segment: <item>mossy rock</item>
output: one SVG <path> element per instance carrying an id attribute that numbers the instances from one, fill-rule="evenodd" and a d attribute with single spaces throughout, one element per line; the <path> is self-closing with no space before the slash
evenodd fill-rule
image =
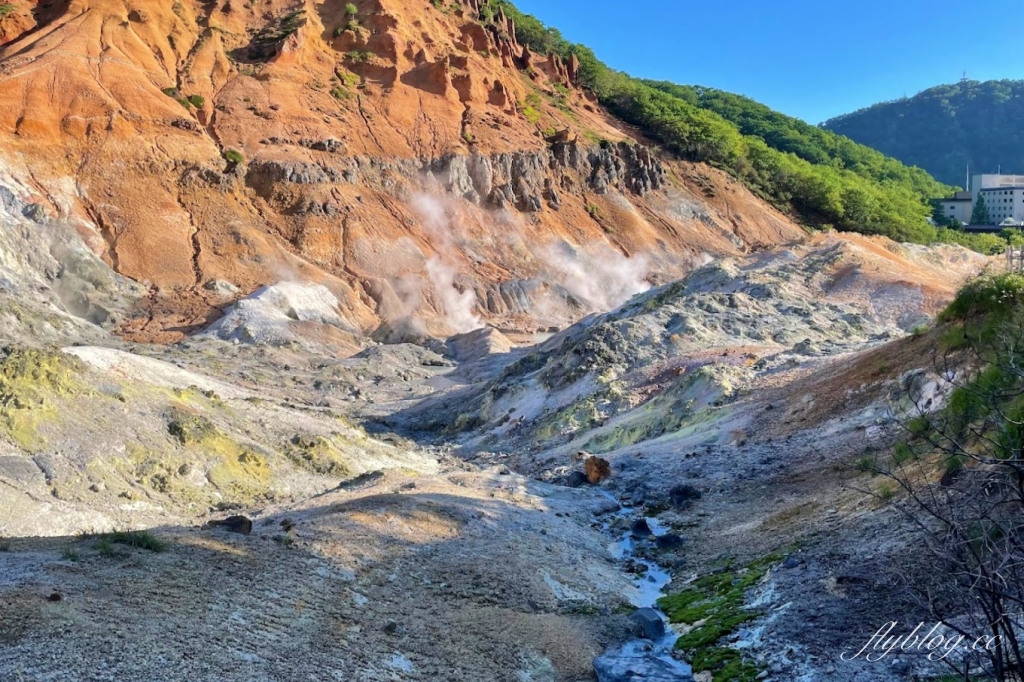
<path id="1" fill-rule="evenodd" d="M 171 420 L 168 426 L 168 432 L 184 446 L 199 446 L 221 434 L 214 424 L 201 415 L 176 408 L 172 413 Z"/>
<path id="2" fill-rule="evenodd" d="M 318 474 L 341 478 L 350 475 L 350 471 L 338 449 L 329 438 L 319 435 L 311 435 L 297 434 L 289 441 L 284 450 L 285 455 L 293 462 L 303 468 Z"/>
<path id="3" fill-rule="evenodd" d="M 271 476 L 271 470 L 267 461 L 263 456 L 251 450 L 245 449 L 240 449 L 236 454 L 224 456 L 219 464 L 210 469 L 206 478 L 218 489 L 248 496 L 257 496 L 266 492 Z"/>
<path id="4" fill-rule="evenodd" d="M 34 451 L 44 444 L 45 440 L 38 432 L 40 424 L 58 417 L 55 399 L 87 394 L 89 390 L 80 375 L 85 370 L 78 359 L 60 352 L 20 347 L 6 347 L 0 353 L 0 427 L 10 439 L 25 450 Z"/>
<path id="5" fill-rule="evenodd" d="M 81 363 L 74 357 L 58 352 L 27 348 L 7 347 L 2 352 L 0 363 L 0 405 L 4 408 L 22 409 L 43 404 L 48 396 L 73 396 L 87 391 L 79 376 L 83 369 Z"/>

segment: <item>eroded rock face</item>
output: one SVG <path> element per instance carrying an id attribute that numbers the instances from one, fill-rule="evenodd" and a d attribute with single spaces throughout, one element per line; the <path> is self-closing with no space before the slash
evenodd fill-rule
<path id="1" fill-rule="evenodd" d="M 192 0 L 170 3 L 85 0 L 51 3 L 33 12 L 19 0 L 15 12 L 0 20 L 0 164 L 40 196 L 32 215 L 72 221 L 97 255 L 117 272 L 149 286 L 142 314 L 118 328 L 127 338 L 170 342 L 210 324 L 226 301 L 204 286 L 211 281 L 230 281 L 241 297 L 284 278 L 316 282 L 331 289 L 348 324 L 367 334 L 388 320 L 377 298 L 365 295 L 369 282 L 382 282 L 426 320 L 431 334 L 450 333 L 445 285 L 431 280 L 425 265 L 436 257 L 456 272 L 459 292 L 475 291 L 477 312 L 519 327 L 548 327 L 531 292 L 565 286 L 565 275 L 537 253 L 552 244 L 578 249 L 595 247 L 647 261 L 650 279 L 665 281 L 685 273 L 702 253 L 735 253 L 802 238 L 800 229 L 744 192 L 724 193 L 717 207 L 700 198 L 701 188 L 730 181 L 711 169 L 676 167 L 634 140 L 577 87 L 579 61 L 532 53 L 516 42 L 514 22 L 501 11 L 483 18 L 476 2 L 452 12 L 397 0 L 357 3 L 355 16 L 336 2 L 297 7 L 288 1 L 213 4 Z M 425 194 L 443 206 L 444 219 L 436 226 L 411 204 Z M 83 54 L 107 54 L 103 69 L 89 70 Z M 576 311 L 569 297 L 557 291 L 558 308 Z"/>

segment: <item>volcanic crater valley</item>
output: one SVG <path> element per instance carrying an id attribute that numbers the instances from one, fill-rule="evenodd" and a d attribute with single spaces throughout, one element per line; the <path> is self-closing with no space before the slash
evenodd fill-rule
<path id="1" fill-rule="evenodd" d="M 409 680 L 554 681 L 899 680 L 926 669 L 906 658 L 873 663 L 838 658 L 887 620 L 881 573 L 904 549 L 905 531 L 856 462 L 890 447 L 908 404 L 941 405 L 951 383 L 932 369 L 933 321 L 963 283 L 999 263 L 960 246 L 899 243 L 885 237 L 808 229 L 718 167 L 682 158 L 618 117 L 579 84 L 581 64 L 520 45 L 513 18 L 479 0 L 262 1 L 12 0 L 0 26 L 0 680 Z M 694 620 L 692 606 L 715 604 Z"/>

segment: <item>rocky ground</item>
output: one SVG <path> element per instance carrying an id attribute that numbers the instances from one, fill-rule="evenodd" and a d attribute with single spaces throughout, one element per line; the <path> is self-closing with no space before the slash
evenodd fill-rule
<path id="1" fill-rule="evenodd" d="M 192 679 L 483 680 L 588 679 L 593 658 L 627 629 L 628 584 L 613 561 L 600 561 L 608 538 L 589 527 L 590 510 L 606 503 L 595 494 L 536 483 L 501 470 L 453 472 L 439 477 L 393 474 L 350 484 L 298 504 L 267 507 L 252 513 L 256 527 L 249 536 L 185 526 L 162 526 L 153 531 L 167 547 L 161 553 L 116 545 L 112 552 L 94 538 L 72 537 L 44 541 L 13 540 L 0 555 L 3 629 L 0 663 L 5 679 L 146 680 Z"/>
<path id="2" fill-rule="evenodd" d="M 869 493 L 880 483 L 856 471 L 857 459 L 884 451 L 894 433 L 893 406 L 907 393 L 939 403 L 945 386 L 927 372 L 931 316 L 988 260 L 959 248 L 902 246 L 884 240 L 833 234 L 811 236 L 714 169 L 662 159 L 617 127 L 574 86 L 571 65 L 535 59 L 504 31 L 483 31 L 470 1 L 456 12 L 386 0 L 356 3 L 366 30 L 342 25 L 342 4 L 309 5 L 303 18 L 276 0 L 262 7 L 185 2 L 145 10 L 116 1 L 57 3 L 33 12 L 18 0 L 0 24 L 0 339 L 0 680 L 591 680 L 596 656 L 639 642 L 631 614 L 654 574 L 670 576 L 669 594 L 704 576 L 762 561 L 766 573 L 741 596 L 763 613 L 718 644 L 740 647 L 764 680 L 885 680 L 905 678 L 917 663 L 844 665 L 837 656 L 887 620 L 881 570 L 902 547 L 897 524 Z"/>
<path id="3" fill-rule="evenodd" d="M 931 337 L 919 327 L 984 260 L 957 249 L 906 247 L 871 239 L 825 236 L 797 249 L 711 264 L 681 282 L 650 291 L 610 314 L 590 317 L 562 332 L 539 335 L 482 330 L 443 341 L 388 345 L 336 335 L 342 324 L 313 286 L 271 289 L 188 341 L 171 346 L 132 345 L 107 334 L 138 289 L 86 255 L 65 262 L 33 240 L 8 249 L 29 254 L 4 294 L 13 306 L 0 377 L 2 448 L 0 473 L 0 676 L 26 680 L 439 679 L 592 680 L 595 657 L 635 637 L 636 566 L 613 542 L 637 519 L 606 515 L 623 503 L 678 537 L 670 543 L 639 542 L 637 554 L 669 570 L 669 593 L 733 556 L 739 563 L 782 552 L 748 597 L 766 614 L 732 636 L 772 679 L 899 680 L 907 665 L 845 665 L 837 655 L 878 627 L 879 570 L 900 545 L 895 523 L 864 490 L 877 484 L 852 466 L 862 453 L 883 450 L 892 432 L 892 398 L 908 390 L 941 398 L 941 387 L 913 371 L 924 366 Z M 582 470 L 581 449 L 609 460 L 612 476 L 593 488 L 568 475 Z M 60 296 L 63 281 L 88 272 L 96 292 L 77 308 Z M 9 196 L 4 213 L 10 226 L 42 225 L 61 235 L 55 222 L 32 223 L 28 204 Z M 254 522 L 248 536 L 207 524 L 241 513 Z"/>

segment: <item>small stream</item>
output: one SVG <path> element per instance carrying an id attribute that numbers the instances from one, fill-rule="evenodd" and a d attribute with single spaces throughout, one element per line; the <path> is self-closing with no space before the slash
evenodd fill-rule
<path id="1" fill-rule="evenodd" d="M 611 535 L 613 522 L 620 518 L 629 521 L 625 531 L 609 548 L 615 558 L 621 561 L 630 561 L 647 568 L 632 579 L 637 591 L 629 602 L 638 609 L 652 609 L 664 624 L 664 635 L 655 640 L 638 638 L 623 645 L 605 652 L 593 662 L 600 682 L 684 682 L 693 680 L 690 666 L 671 655 L 679 636 L 673 629 L 666 616 L 657 606 L 657 600 L 665 594 L 665 589 L 671 581 L 671 575 L 657 563 L 637 555 L 637 543 L 645 541 L 634 536 L 633 523 L 644 516 L 634 507 L 619 506 L 618 511 L 607 513 L 604 528 Z M 669 530 L 653 518 L 645 517 L 652 539 L 666 534 Z M 598 488 L 602 495 L 620 505 L 613 494 L 606 490 Z"/>

